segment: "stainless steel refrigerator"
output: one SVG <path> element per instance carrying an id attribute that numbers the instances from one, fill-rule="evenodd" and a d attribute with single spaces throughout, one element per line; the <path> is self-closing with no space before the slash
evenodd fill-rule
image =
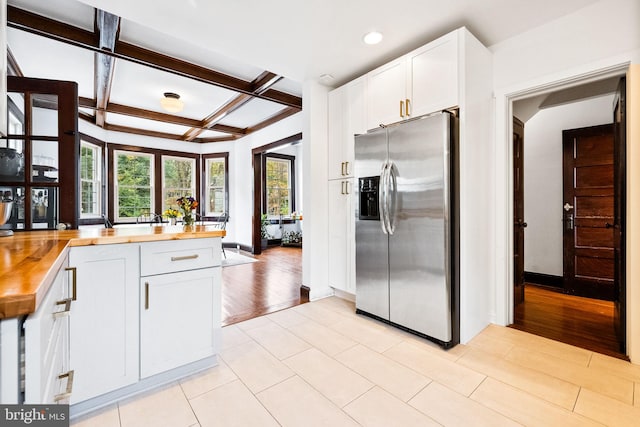
<path id="1" fill-rule="evenodd" d="M 358 312 L 392 324 L 429 339 L 448 349 L 459 342 L 459 260 L 457 118 L 451 112 L 440 112 L 374 130 L 355 137 L 355 174 L 357 181 L 355 210 L 356 250 L 356 308 Z"/>

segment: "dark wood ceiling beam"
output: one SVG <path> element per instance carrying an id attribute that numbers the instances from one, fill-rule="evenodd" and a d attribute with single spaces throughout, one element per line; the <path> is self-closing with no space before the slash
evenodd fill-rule
<path id="1" fill-rule="evenodd" d="M 106 110 L 110 97 L 114 71 L 115 57 L 96 52 L 94 60 L 95 64 L 94 93 L 97 107 L 96 114 L 96 125 L 102 128 L 105 122 Z M 120 17 L 106 12 L 97 8 L 96 11 L 94 24 L 98 37 L 98 46 L 101 51 L 113 52 L 119 35 L 120 27 Z"/>
<path id="2" fill-rule="evenodd" d="M 182 135 L 168 133 L 148 130 L 119 125 L 104 123 L 104 129 L 109 131 L 113 131 L 134 134 L 153 137 L 160 138 L 183 141 Z"/>
<path id="3" fill-rule="evenodd" d="M 233 98 L 217 110 L 202 120 L 200 127 L 189 129 L 182 137 L 187 141 L 191 141 L 196 138 L 206 130 L 211 129 L 215 126 L 216 122 L 232 112 L 253 98 L 249 95 L 245 94 L 240 94 Z"/>
<path id="4" fill-rule="evenodd" d="M 8 26 L 74 45 L 119 58 L 124 59 L 144 65 L 242 93 L 258 97 L 298 109 L 302 109 L 302 101 L 299 97 L 272 89 L 268 89 L 263 94 L 255 93 L 249 82 L 185 61 L 174 58 L 137 46 L 117 40 L 113 52 L 102 51 L 98 46 L 98 37 L 95 33 L 8 5 L 7 10 Z"/>
<path id="5" fill-rule="evenodd" d="M 113 103 L 109 103 L 105 111 L 109 113 L 119 114 L 139 118 L 186 126 L 193 128 L 199 128 L 205 130 L 212 130 L 233 135 L 242 136 L 246 134 L 246 129 L 226 125 L 216 124 L 210 127 L 202 127 L 202 120 L 198 120 L 154 111 Z M 84 97 L 79 97 L 79 107 L 97 109 L 95 100 Z"/>
<path id="6" fill-rule="evenodd" d="M 227 137 L 217 137 L 201 138 L 197 138 L 192 141 L 192 142 L 199 143 L 211 143 L 222 142 L 233 141 L 237 139 L 237 137 L 233 136 L 229 136 Z"/>
<path id="7" fill-rule="evenodd" d="M 253 126 L 247 128 L 247 134 L 255 132 L 262 129 L 283 119 L 299 112 L 300 110 L 290 107 L 286 107 L 286 108 L 277 113 L 263 121 Z"/>

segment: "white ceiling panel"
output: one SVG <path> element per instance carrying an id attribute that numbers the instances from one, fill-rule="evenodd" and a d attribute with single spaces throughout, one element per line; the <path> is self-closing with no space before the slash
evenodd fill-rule
<path id="1" fill-rule="evenodd" d="M 285 106 L 269 101 L 263 100 L 258 98 L 254 98 L 238 109 L 223 118 L 220 122 L 221 124 L 243 128 L 252 126 L 270 117 L 283 109 Z"/>
<path id="2" fill-rule="evenodd" d="M 261 74 L 263 70 L 253 65 L 243 63 L 197 45 L 174 37 L 165 33 L 160 32 L 128 20 L 122 20 L 121 25 L 120 40 L 174 57 L 242 79 L 246 81 L 251 81 Z"/>
<path id="3" fill-rule="evenodd" d="M 94 8 L 83 3 L 73 0 L 8 0 L 7 4 L 23 9 L 60 21 L 91 31 L 93 31 L 94 25 Z"/>
<path id="4" fill-rule="evenodd" d="M 203 132 L 197 137 L 202 138 L 218 138 L 231 136 L 228 134 L 210 130 L 208 130 Z"/>
<path id="5" fill-rule="evenodd" d="M 16 29 L 7 28 L 7 42 L 9 47 L 25 76 L 48 79 L 74 81 L 78 83 L 79 96 L 94 98 L 94 54 L 90 51 L 42 37 Z"/>
<path id="6" fill-rule="evenodd" d="M 161 112 L 160 100 L 165 92 L 173 92 L 179 94 L 181 99 L 184 103 L 184 111 L 175 114 L 200 120 L 215 111 L 215 109 L 228 100 L 235 96 L 235 92 L 214 86 L 192 79 L 165 72 L 125 60 L 116 60 L 110 102 Z"/>
<path id="7" fill-rule="evenodd" d="M 173 134 L 178 135 L 182 135 L 190 129 L 189 127 L 145 119 L 130 116 L 111 113 L 106 113 L 106 122 L 113 125 L 118 125 L 136 128 Z"/>
<path id="8" fill-rule="evenodd" d="M 301 83 L 295 81 L 287 78 L 283 78 L 270 88 L 301 97 L 302 95 L 302 87 Z"/>

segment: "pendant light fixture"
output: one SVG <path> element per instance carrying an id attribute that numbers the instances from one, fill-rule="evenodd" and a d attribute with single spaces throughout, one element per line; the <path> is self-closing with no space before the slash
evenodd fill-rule
<path id="1" fill-rule="evenodd" d="M 160 101 L 162 108 L 168 112 L 172 113 L 176 113 L 182 111 L 184 107 L 184 103 L 180 99 L 180 95 L 170 92 L 165 92 L 163 97 Z"/>

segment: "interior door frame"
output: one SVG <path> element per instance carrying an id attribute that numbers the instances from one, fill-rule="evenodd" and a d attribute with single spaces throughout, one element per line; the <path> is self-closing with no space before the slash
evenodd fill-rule
<path id="1" fill-rule="evenodd" d="M 258 255 L 262 252 L 261 245 L 261 221 L 263 197 L 262 192 L 263 166 L 263 157 L 268 151 L 302 140 L 302 133 L 299 133 L 252 149 L 253 185 L 253 204 L 252 227 L 252 246 L 251 250 L 252 254 Z"/>
<path id="2" fill-rule="evenodd" d="M 611 77 L 624 77 L 629 69 L 630 61 L 611 63 L 596 69 L 583 67 L 581 71 L 571 70 L 566 73 L 558 73 L 554 79 L 545 81 L 540 79 L 527 82 L 519 87 L 510 87 L 496 91 L 495 98 L 496 124 L 497 136 L 495 149 L 496 153 L 496 159 L 504 159 L 504 163 L 496 163 L 496 177 L 495 186 L 496 207 L 495 230 L 496 269 L 495 273 L 497 290 L 495 312 L 492 317 L 496 323 L 504 325 L 512 324 L 514 320 L 513 259 L 513 228 L 512 224 L 513 212 L 513 130 L 512 122 L 513 112 L 513 103 L 519 100 L 590 82 L 601 80 Z"/>

